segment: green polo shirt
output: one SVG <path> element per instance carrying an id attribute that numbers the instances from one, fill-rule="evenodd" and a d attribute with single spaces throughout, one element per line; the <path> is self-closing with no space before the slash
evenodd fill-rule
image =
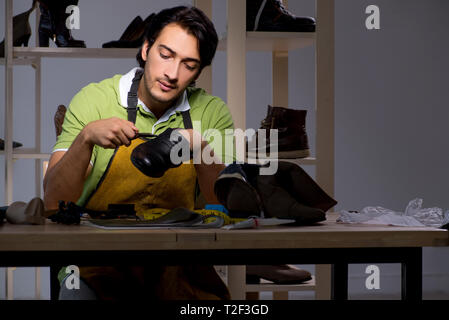
<path id="1" fill-rule="evenodd" d="M 232 152 L 228 152 L 229 144 L 233 141 L 232 136 L 233 122 L 228 107 L 220 98 L 209 95 L 202 89 L 189 87 L 170 110 L 169 110 L 158 120 L 139 99 L 137 118 L 135 124 L 141 133 L 150 133 L 159 134 L 168 128 L 184 128 L 181 111 L 190 110 L 194 130 L 200 132 L 209 143 L 217 156 L 225 163 L 231 163 L 234 159 Z M 52 151 L 66 151 L 86 124 L 92 121 L 114 117 L 127 119 L 127 105 L 126 96 L 136 69 L 132 69 L 127 75 L 117 75 L 97 83 L 92 83 L 88 85 L 75 95 L 70 104 L 65 116 L 62 133 L 58 138 Z M 99 181 L 106 169 L 114 150 L 95 146 L 93 150 L 91 160 L 92 170 L 85 182 L 83 192 L 77 203 L 81 206 L 85 205 L 88 198 L 95 189 Z M 214 132 L 208 129 L 216 129 Z"/>

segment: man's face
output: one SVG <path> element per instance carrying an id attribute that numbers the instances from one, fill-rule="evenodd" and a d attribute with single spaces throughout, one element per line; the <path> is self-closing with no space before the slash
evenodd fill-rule
<path id="1" fill-rule="evenodd" d="M 172 23 L 163 28 L 147 54 L 148 42 L 145 41 L 142 52 L 142 58 L 146 61 L 144 75 L 144 95 L 150 104 L 150 108 L 154 104 L 169 108 L 191 82 L 196 79 L 199 73 L 200 63 L 200 58 L 198 46 L 198 40 L 177 24 Z"/>

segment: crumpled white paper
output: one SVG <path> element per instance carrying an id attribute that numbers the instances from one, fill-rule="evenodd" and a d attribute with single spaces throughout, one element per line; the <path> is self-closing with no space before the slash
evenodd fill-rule
<path id="1" fill-rule="evenodd" d="M 449 210 L 444 212 L 441 208 L 434 207 L 432 208 L 422 208 L 423 199 L 417 198 L 409 202 L 404 212 L 396 212 L 392 210 L 377 206 L 378 207 L 364 207 L 359 213 L 346 211 L 344 210 L 340 211 L 340 216 L 336 222 L 349 223 L 382 224 L 386 225 L 423 227 L 425 226 L 438 228 L 448 223 L 449 223 Z"/>

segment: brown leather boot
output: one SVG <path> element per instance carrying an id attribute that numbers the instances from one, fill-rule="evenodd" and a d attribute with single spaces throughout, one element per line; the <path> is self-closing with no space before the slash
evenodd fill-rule
<path id="1" fill-rule="evenodd" d="M 62 127 L 64 120 L 65 114 L 67 109 L 66 108 L 64 105 L 59 105 L 56 112 L 54 116 L 54 122 L 56 133 L 56 137 L 58 137 L 62 132 Z"/>
<path id="2" fill-rule="evenodd" d="M 300 269 L 290 265 L 246 265 L 246 279 L 248 284 L 258 284 L 261 278 L 266 280 L 271 281 L 277 284 L 299 284 L 312 279 L 311 273 L 305 270 Z"/>
<path id="3" fill-rule="evenodd" d="M 256 141 L 253 145 L 249 144 L 248 149 L 248 158 L 254 158 L 258 157 L 263 158 L 269 156 L 272 149 L 277 145 L 278 158 L 304 158 L 310 156 L 307 134 L 305 128 L 305 123 L 307 110 L 297 110 L 280 107 L 273 107 L 269 105 L 266 118 L 262 120 L 260 130 L 265 130 L 265 140 L 259 145 L 258 136 L 257 132 L 255 137 Z M 270 141 L 270 129 L 274 129 L 278 130 L 278 141 Z"/>

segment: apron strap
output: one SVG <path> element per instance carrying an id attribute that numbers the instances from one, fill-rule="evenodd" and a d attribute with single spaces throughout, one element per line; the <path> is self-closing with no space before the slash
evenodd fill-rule
<path id="1" fill-rule="evenodd" d="M 131 87 L 129 93 L 128 91 L 128 96 L 127 100 L 128 104 L 127 110 L 128 116 L 128 121 L 135 123 L 137 115 L 137 106 L 138 98 L 137 93 L 140 80 L 143 74 L 143 70 L 137 70 L 133 79 Z M 193 129 L 192 123 L 189 110 L 181 112 L 183 119 L 185 129 Z"/>
<path id="2" fill-rule="evenodd" d="M 137 94 L 138 90 L 138 86 L 143 74 L 143 70 L 137 70 L 134 77 L 132 81 L 132 84 L 129 92 L 128 93 L 127 103 L 128 103 L 127 111 L 128 115 L 128 121 L 135 123 L 137 115 L 137 106 L 138 98 Z"/>
<path id="3" fill-rule="evenodd" d="M 181 112 L 183 118 L 184 126 L 185 129 L 193 129 L 193 127 L 189 110 L 186 110 Z"/>

